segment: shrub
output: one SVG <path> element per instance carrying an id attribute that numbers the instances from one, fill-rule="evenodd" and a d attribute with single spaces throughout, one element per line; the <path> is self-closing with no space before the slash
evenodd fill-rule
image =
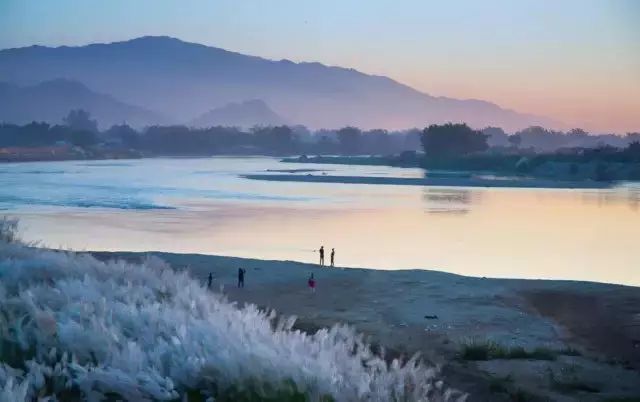
<path id="1" fill-rule="evenodd" d="M 576 349 L 571 347 L 567 347 L 558 351 L 558 353 L 563 355 L 570 356 L 580 356 L 583 354 L 578 350 Z"/>
<path id="2" fill-rule="evenodd" d="M 530 353 L 530 358 L 538 360 L 555 360 L 556 358 L 557 352 L 547 348 L 543 348 L 539 347 L 534 349 L 532 353 Z"/>
<path id="3" fill-rule="evenodd" d="M 528 351 L 522 347 L 518 346 L 508 348 L 491 341 L 473 341 L 463 345 L 460 357 L 464 360 L 479 360 L 502 359 L 522 359 L 545 360 L 555 360 L 557 352 L 546 348 L 537 348 L 532 351 Z"/>
<path id="4" fill-rule="evenodd" d="M 478 361 L 489 360 L 490 356 L 490 352 L 489 345 L 487 344 L 470 343 L 463 345 L 461 355 L 461 359 L 466 360 L 473 360 Z"/>
<path id="5" fill-rule="evenodd" d="M 560 376 L 556 376 L 554 372 L 549 368 L 548 374 L 549 378 L 549 382 L 552 388 L 560 392 L 566 393 L 579 392 L 600 393 L 600 388 L 598 386 L 581 381 L 573 371 L 571 371 Z"/>

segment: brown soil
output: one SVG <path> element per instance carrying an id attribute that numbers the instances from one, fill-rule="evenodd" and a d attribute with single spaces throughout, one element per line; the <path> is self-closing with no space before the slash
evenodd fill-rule
<path id="1" fill-rule="evenodd" d="M 589 350 L 606 358 L 622 363 L 627 366 L 640 370 L 640 296 L 635 288 L 620 287 L 615 291 L 606 291 L 588 294 L 563 290 L 538 290 L 525 292 L 524 295 L 536 311 L 558 323 L 566 332 L 567 338 L 582 345 Z"/>

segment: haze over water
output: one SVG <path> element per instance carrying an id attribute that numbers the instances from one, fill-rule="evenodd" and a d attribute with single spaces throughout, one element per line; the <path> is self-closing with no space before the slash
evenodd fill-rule
<path id="1" fill-rule="evenodd" d="M 335 247 L 337 265 L 389 269 L 432 269 L 472 276 L 583 280 L 640 285 L 638 246 L 640 235 L 640 188 L 636 185 L 604 190 L 513 189 L 267 182 L 244 179 L 238 175 L 277 169 L 320 169 L 330 175 L 399 176 L 422 177 L 422 170 L 374 166 L 287 164 L 272 158 L 151 159 L 118 161 L 77 161 L 7 164 L 0 166 L 0 206 L 5 214 L 20 217 L 23 239 L 43 241 L 44 245 L 78 250 L 153 251 L 211 254 L 270 259 L 316 262 L 318 246 Z"/>

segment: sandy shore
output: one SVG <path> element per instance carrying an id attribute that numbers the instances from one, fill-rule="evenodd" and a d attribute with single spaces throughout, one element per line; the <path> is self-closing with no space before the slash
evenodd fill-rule
<path id="1" fill-rule="evenodd" d="M 588 180 L 578 181 L 550 180 L 529 178 L 515 179 L 488 179 L 476 177 L 426 177 L 422 178 L 396 177 L 352 176 L 344 176 L 283 174 L 248 174 L 241 177 L 254 180 L 306 182 L 330 183 L 365 184 L 388 185 L 440 186 L 473 187 L 518 188 L 533 188 L 572 189 L 595 189 L 612 187 L 610 182 L 600 182 Z"/>
<path id="2" fill-rule="evenodd" d="M 390 355 L 411 355 L 419 351 L 425 360 L 441 366 L 446 378 L 453 386 L 471 393 L 471 401 L 543 400 L 594 401 L 617 397 L 640 397 L 640 288 L 584 282 L 515 280 L 475 278 L 434 271 L 420 270 L 385 271 L 362 269 L 321 268 L 315 265 L 286 261 L 270 261 L 189 254 L 153 253 L 179 270 L 188 270 L 192 276 L 204 282 L 211 271 L 214 278 L 214 289 L 223 291 L 232 301 L 253 303 L 266 308 L 274 308 L 280 314 L 298 316 L 298 328 L 310 331 L 337 323 L 350 323 L 370 338 L 372 343 L 384 346 Z M 528 352 L 542 347 L 544 357 L 471 359 L 464 354 L 465 346 L 471 343 L 485 344 L 489 340 L 501 348 L 524 347 Z M 121 258 L 134 261 L 143 258 L 143 253 L 101 253 L 93 253 L 100 259 Z M 246 269 L 246 288 L 235 287 L 238 266 Z M 318 283 L 317 293 L 311 295 L 305 280 L 313 271 Z"/>

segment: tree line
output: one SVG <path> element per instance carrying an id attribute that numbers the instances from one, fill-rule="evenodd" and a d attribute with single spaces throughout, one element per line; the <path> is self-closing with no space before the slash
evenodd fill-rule
<path id="1" fill-rule="evenodd" d="M 573 179 L 592 179 L 600 181 L 619 180 L 640 180 L 640 133 L 630 133 L 619 139 L 624 146 L 618 147 L 601 143 L 594 147 L 560 146 L 569 143 L 573 137 L 584 137 L 587 133 L 573 131 L 564 135 L 570 138 L 555 139 L 560 143 L 553 151 L 536 151 L 535 147 L 522 148 L 522 138 L 528 136 L 530 141 L 546 135 L 556 137 L 560 134 L 547 132 L 536 128 L 523 130 L 522 134 L 516 134 L 508 138 L 506 146 L 490 146 L 489 141 L 492 135 L 485 130 L 474 130 L 465 124 L 445 124 L 443 125 L 431 125 L 423 130 L 421 139 L 425 157 L 413 161 L 416 165 L 429 169 L 444 169 L 474 171 L 488 171 L 506 174 L 524 174 L 534 176 Z"/>
<path id="2" fill-rule="evenodd" d="M 640 145 L 640 133 L 629 133 L 625 136 L 618 136 L 615 142 L 621 146 L 614 146 L 601 141 L 596 142 L 589 134 L 579 129 L 574 129 L 565 134 L 557 132 L 550 131 L 540 127 L 530 127 L 510 136 L 500 145 L 491 145 L 491 138 L 495 136 L 497 130 L 503 133 L 501 129 L 495 128 L 487 128 L 483 130 L 475 130 L 464 124 L 447 123 L 442 125 L 432 125 L 424 129 L 421 135 L 422 147 L 427 158 L 432 160 L 445 159 L 475 155 L 503 155 L 528 156 L 549 154 L 560 155 L 582 155 L 588 158 L 595 157 L 616 157 L 622 162 L 628 161 L 636 155 Z M 554 147 L 550 145 L 550 141 L 555 141 Z M 584 142 L 592 146 L 583 146 Z M 583 143 L 576 140 L 583 139 Z"/>
<path id="3" fill-rule="evenodd" d="M 63 120 L 62 124 L 53 125 L 42 122 L 33 122 L 22 126 L 13 124 L 0 124 L 0 147 L 41 147 L 66 145 L 87 148 L 125 148 L 151 154 L 172 155 L 258 154 L 287 155 L 306 153 L 354 155 L 359 154 L 390 154 L 410 150 L 418 150 L 420 146 L 420 133 L 418 129 L 392 132 L 385 130 L 373 130 L 363 131 L 354 127 L 346 127 L 335 130 L 322 130 L 312 131 L 303 126 L 257 126 L 250 129 L 221 126 L 198 128 L 177 125 L 171 126 L 150 126 L 138 131 L 126 124 L 116 125 L 99 132 L 97 122 L 84 110 L 73 110 Z"/>
<path id="4" fill-rule="evenodd" d="M 103 148 L 136 150 L 142 154 L 179 155 L 252 154 L 284 155 L 305 154 L 332 155 L 388 155 L 401 153 L 405 151 L 424 151 L 426 155 L 442 158 L 486 152 L 517 155 L 554 152 L 570 148 L 601 148 L 605 146 L 623 148 L 634 142 L 640 141 L 640 133 L 630 133 L 625 136 L 605 135 L 591 135 L 578 128 L 565 133 L 537 127 L 530 127 L 510 135 L 495 126 L 476 131 L 465 124 L 451 124 L 431 125 L 423 130 L 413 129 L 398 131 L 389 131 L 380 129 L 364 130 L 354 127 L 345 127 L 333 130 L 325 129 L 312 131 L 303 126 L 259 126 L 248 129 L 220 126 L 205 128 L 197 128 L 182 126 L 153 126 L 137 130 L 125 124 L 116 125 L 100 132 L 97 122 L 85 110 L 72 110 L 63 120 L 62 124 L 53 125 L 41 122 L 35 122 L 21 126 L 13 124 L 0 124 L 0 147 L 41 147 L 63 145 L 86 148 Z"/>

